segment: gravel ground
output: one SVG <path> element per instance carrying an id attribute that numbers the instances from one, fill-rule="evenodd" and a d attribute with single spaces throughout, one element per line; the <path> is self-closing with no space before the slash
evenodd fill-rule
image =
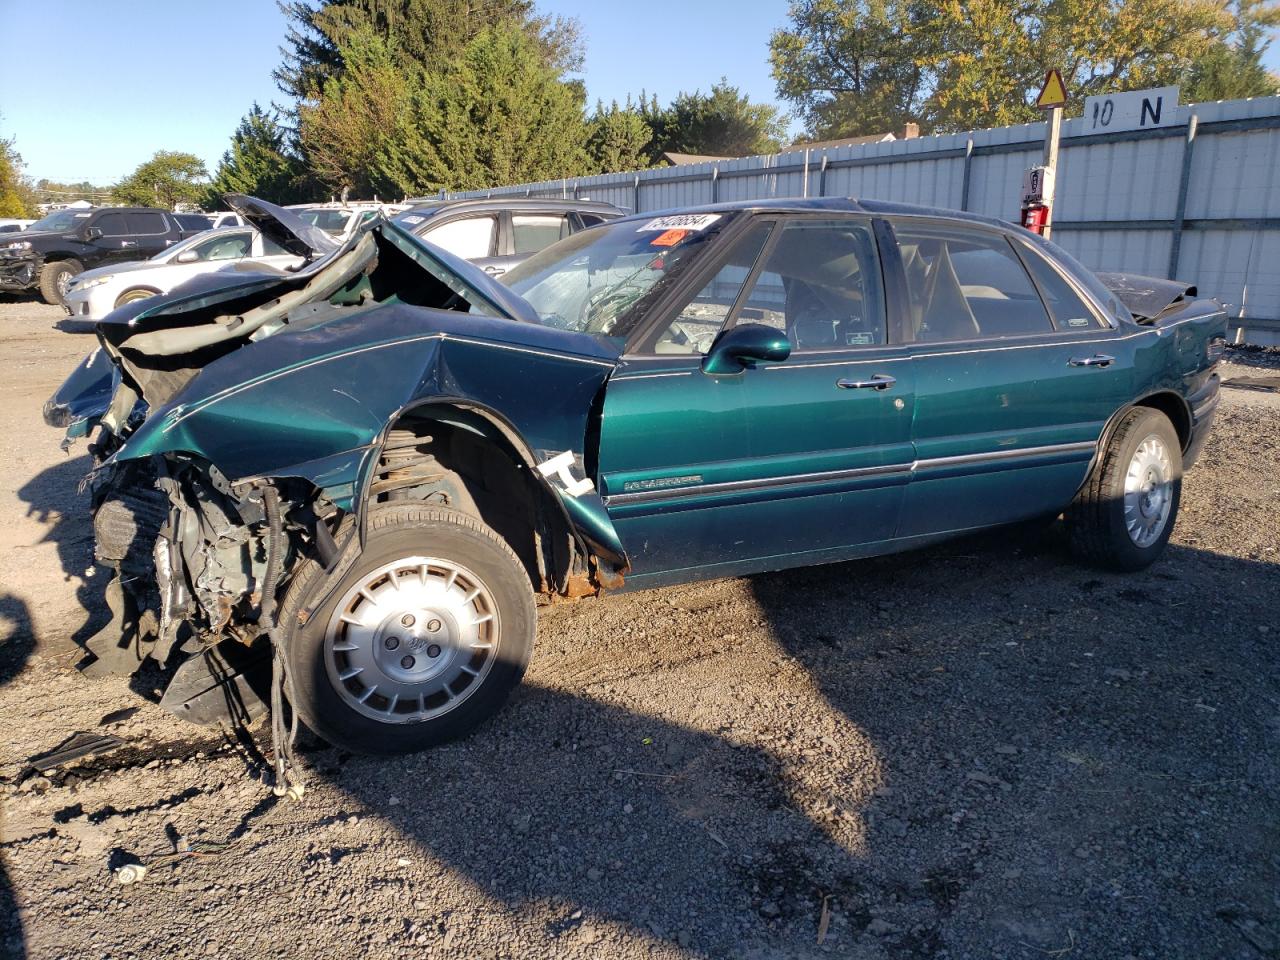
<path id="1" fill-rule="evenodd" d="M 367 759 L 316 746 L 303 753 L 308 790 L 303 802 L 274 801 L 253 741 L 187 726 L 154 707 L 154 682 L 86 679 L 71 669 L 86 628 L 82 604 L 100 622 L 102 577 L 91 577 L 91 530 L 76 484 L 87 462 L 40 422 L 40 406 L 92 341 L 50 329 L 59 311 L 27 303 L 0 303 L 0 367 L 0 712 L 11 732 L 0 747 L 0 953 L 34 957 L 722 957 L 726 958 L 1280 958 L 1280 675 L 1274 648 L 1280 628 L 1280 393 L 1226 389 L 1215 434 L 1184 486 L 1182 515 L 1166 558 L 1141 576 L 1116 576 L 1075 566 L 1052 537 L 1000 533 L 893 558 L 545 607 L 529 679 L 500 717 L 465 742 L 406 759 Z M 117 734 L 127 746 L 47 778 L 27 773 L 25 760 L 79 731 Z M 1225 376 L 1266 376 L 1277 355 L 1231 351 Z M 136 858 L 152 865 L 142 884 L 118 886 L 110 869 Z M 205 852 L 176 861 L 156 861 L 186 840 Z"/>

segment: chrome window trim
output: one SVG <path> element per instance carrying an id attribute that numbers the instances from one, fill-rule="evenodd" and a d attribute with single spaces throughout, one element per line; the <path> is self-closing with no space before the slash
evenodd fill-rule
<path id="1" fill-rule="evenodd" d="M 982 453 L 924 459 L 895 464 L 713 483 L 607 495 L 603 498 L 606 506 L 620 506 L 669 500 L 690 496 L 708 496 L 777 487 L 781 488 L 808 483 L 817 483 L 877 476 L 904 474 L 913 476 L 923 470 L 1062 454 L 1092 452 L 1097 448 L 1097 441 L 1078 442 L 992 451 Z"/>

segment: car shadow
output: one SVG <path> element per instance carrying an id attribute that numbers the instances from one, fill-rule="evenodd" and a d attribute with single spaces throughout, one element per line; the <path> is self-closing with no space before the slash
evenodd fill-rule
<path id="1" fill-rule="evenodd" d="M 502 713 L 464 741 L 402 758 L 361 757 L 323 749 L 313 759 L 321 775 L 416 843 L 430 862 L 448 866 L 440 883 L 472 883 L 507 910 L 518 911 L 521 927 L 569 950 L 599 943 L 620 923 L 632 938 L 666 941 L 700 956 L 741 956 L 734 945 L 813 939 L 825 896 L 835 889 L 855 890 L 864 871 L 860 846 L 861 826 L 854 807 L 827 818 L 831 799 L 797 793 L 795 767 L 803 761 L 721 732 L 709 732 L 565 689 L 526 685 L 518 690 Z M 331 863 L 360 850 L 338 846 L 320 854 Z M 432 901 L 429 888 L 413 894 Z M 874 767 L 874 758 L 863 753 L 861 761 Z"/>
<path id="2" fill-rule="evenodd" d="M 89 493 L 80 491 L 80 485 L 91 469 L 90 457 L 83 454 L 71 457 L 31 478 L 17 491 L 19 499 L 27 505 L 27 515 L 46 525 L 47 530 L 40 542 L 50 542 L 55 545 L 65 582 L 76 582 L 76 599 L 84 613 L 84 621 L 70 639 L 80 647 L 109 621 L 109 614 L 103 602 L 103 591 L 108 578 L 106 569 L 94 567 L 94 540 Z"/>
<path id="3" fill-rule="evenodd" d="M 1041 956 L 1079 947 L 1087 955 L 1123 955 L 1135 944 L 1146 944 L 1157 956 L 1217 954 L 1216 937 L 1236 935 L 1205 915 L 1204 890 L 1234 906 L 1239 922 L 1262 922 L 1275 915 L 1270 893 L 1280 881 L 1280 839 L 1272 828 L 1279 809 L 1256 762 L 1274 739 L 1276 676 L 1268 639 L 1280 601 L 1280 565 L 1173 545 L 1153 567 L 1136 574 L 1103 573 L 1080 564 L 1068 554 L 1060 526 L 1038 530 L 1033 526 L 991 531 L 924 551 L 751 578 L 751 591 L 785 648 L 809 671 L 829 704 L 878 748 L 885 786 L 861 810 L 867 824 L 863 887 L 880 887 L 888 932 L 881 942 L 893 955 L 930 956 L 958 929 L 1019 956 Z"/>
<path id="4" fill-rule="evenodd" d="M 27 604 L 21 599 L 6 591 L 0 593 L 0 686 L 10 683 L 21 673 L 34 650 L 35 642 L 32 620 Z M 4 854 L 0 852 L 0 956 L 18 958 L 26 956 L 25 936 L 12 883 L 9 879 L 4 859 Z"/>

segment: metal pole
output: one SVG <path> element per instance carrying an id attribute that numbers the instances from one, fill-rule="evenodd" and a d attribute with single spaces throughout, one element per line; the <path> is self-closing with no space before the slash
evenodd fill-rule
<path id="1" fill-rule="evenodd" d="M 1192 165 L 1193 153 L 1198 127 L 1198 116 L 1193 112 L 1188 121 L 1182 164 L 1180 182 L 1175 215 L 1172 230 L 1170 255 L 1167 273 L 1167 278 L 1171 280 L 1175 278 L 1178 269 Z"/>
<path id="2" fill-rule="evenodd" d="M 803 181 L 802 196 L 806 199 L 809 195 L 809 167 L 810 149 L 806 148 L 804 154 Z"/>
<path id="3" fill-rule="evenodd" d="M 633 192 L 633 213 L 640 213 L 640 178 L 639 174 L 634 175 Z"/>
<path id="4" fill-rule="evenodd" d="M 718 203 L 718 174 L 719 172 L 718 165 L 713 167 L 710 178 L 711 180 L 712 203 Z"/>
<path id="5" fill-rule="evenodd" d="M 1047 209 L 1043 235 L 1046 239 L 1050 239 L 1056 190 L 1056 174 L 1063 108 L 1055 107 L 1050 112 L 1050 116 L 1048 120 L 1044 148 L 1044 165 L 1054 172 L 1046 181 L 1047 192 L 1043 199 Z"/>
<path id="6" fill-rule="evenodd" d="M 971 169 L 974 144 L 973 139 L 969 138 L 966 143 L 963 168 L 960 204 L 960 210 L 968 211 L 971 177 Z"/>

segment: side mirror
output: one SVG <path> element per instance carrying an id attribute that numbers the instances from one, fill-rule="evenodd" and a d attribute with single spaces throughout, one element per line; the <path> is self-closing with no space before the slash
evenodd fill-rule
<path id="1" fill-rule="evenodd" d="M 103 231 L 97 227 L 88 227 L 85 232 L 85 236 L 86 240 L 91 241 L 99 239 L 103 236 Z"/>
<path id="2" fill-rule="evenodd" d="M 792 347 L 790 341 L 783 332 L 773 327 L 756 323 L 745 323 L 734 327 L 718 336 L 703 361 L 702 368 L 705 373 L 712 375 L 736 374 L 760 361 L 777 362 L 785 360 L 789 357 Z"/>
<path id="3" fill-rule="evenodd" d="M 197 262 L 199 258 L 197 252 L 191 249 L 187 249 L 179 253 L 174 259 L 174 263 L 183 264 Z"/>

